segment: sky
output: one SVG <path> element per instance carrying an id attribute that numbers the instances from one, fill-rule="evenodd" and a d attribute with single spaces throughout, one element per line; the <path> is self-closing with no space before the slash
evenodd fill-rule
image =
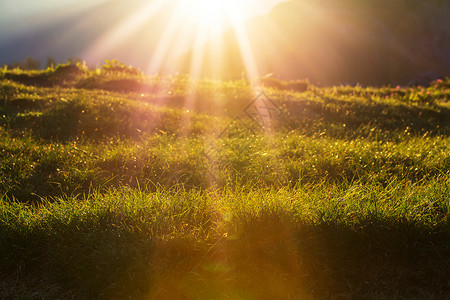
<path id="1" fill-rule="evenodd" d="M 100 61 L 110 55 L 114 55 L 118 52 L 111 51 L 111 47 L 121 47 L 120 57 L 126 57 L 126 38 L 138 31 L 147 31 L 149 49 L 157 42 L 154 37 L 163 32 L 161 36 L 168 49 L 172 42 L 185 38 L 187 42 L 183 45 L 177 44 L 179 50 L 176 55 L 187 51 L 195 45 L 197 46 L 221 35 L 223 31 L 230 28 L 232 16 L 236 20 L 237 11 L 242 10 L 239 18 L 242 22 L 258 15 L 265 15 L 276 5 L 287 0 L 38 0 L 0 0 L 0 63 L 10 63 L 14 60 L 21 61 L 27 56 L 37 57 L 44 61 L 48 55 L 61 59 L 75 56 L 89 59 L 93 62 Z M 132 59 L 128 63 L 135 63 Z M 152 32 L 149 27 L 153 27 Z"/>
<path id="2" fill-rule="evenodd" d="M 31 0 L 0 0 L 0 39 L 8 36 L 12 36 L 50 24 L 66 17 L 88 9 L 99 4 L 111 0 L 88 0 L 41 0 L 37 1 Z"/>
<path id="3" fill-rule="evenodd" d="M 0 0 L 1 9 L 0 12 L 1 19 L 14 19 L 20 17 L 29 16 L 38 13 L 45 13 L 58 10 L 59 9 L 64 9 L 78 6 L 81 7 L 86 7 L 103 2 L 112 1 L 125 1 L 129 3 L 134 2 L 139 2 L 144 4 L 149 0 L 42 0 L 38 1 L 32 0 Z M 267 12 L 272 7 L 278 3 L 285 1 L 286 0 L 250 0 L 254 9 L 254 14 L 259 14 Z M 188 2 L 190 0 L 184 0 Z"/>
<path id="4" fill-rule="evenodd" d="M 374 84 L 387 83 L 407 83 L 422 73 L 431 71 L 440 74 L 448 74 L 450 64 L 449 55 L 449 0 L 431 1 L 409 0 L 343 1 L 349 5 L 343 6 L 341 0 L 332 6 L 329 1 L 296 0 L 52 0 L 0 0 L 0 65 L 21 62 L 28 56 L 39 59 L 44 68 L 49 57 L 55 59 L 57 63 L 64 63 L 69 58 L 79 57 L 92 67 L 99 67 L 107 60 L 116 59 L 150 74 L 181 72 L 202 76 L 213 74 L 226 74 L 228 78 L 236 78 L 245 73 L 252 77 L 271 73 L 282 78 L 308 78 L 315 82 L 327 84 L 358 82 Z M 241 17 L 240 22 L 232 22 L 244 8 L 243 3 L 246 7 L 245 20 Z M 229 22 L 217 22 L 226 16 Z M 249 19 L 258 15 L 265 15 L 260 18 Z M 228 26 L 217 26 L 224 23 Z M 277 9 L 270 12 L 277 5 Z"/>
<path id="5" fill-rule="evenodd" d="M 106 2 L 117 1 L 122 1 L 134 5 L 138 3 L 144 5 L 150 0 L 38 0 L 0 0 L 0 22 L 1 28 L 0 33 L 0 37 L 16 33 L 27 29 L 34 26 L 42 26 L 75 13 L 78 11 L 82 11 Z M 248 17 L 265 14 L 276 5 L 282 2 L 286 2 L 286 0 L 248 0 L 250 9 Z M 189 0 L 182 0 L 185 2 L 189 2 Z M 169 2 L 174 0 L 165 0 Z"/>

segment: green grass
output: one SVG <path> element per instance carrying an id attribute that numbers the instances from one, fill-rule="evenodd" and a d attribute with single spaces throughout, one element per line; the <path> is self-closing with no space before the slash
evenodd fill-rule
<path id="1" fill-rule="evenodd" d="M 195 80 L 183 75 L 147 77 L 135 69 L 110 61 L 100 70 L 62 66 L 44 71 L 0 70 L 0 255 L 0 298 L 151 299 L 331 299 L 344 298 L 393 299 L 444 299 L 450 296 L 448 277 L 450 270 L 450 136 L 449 80 L 437 81 L 427 88 L 316 87 L 305 81 L 292 82 L 272 81 L 260 88 L 281 110 L 270 129 L 261 129 L 245 115 L 244 109 L 255 97 L 248 81 Z"/>
<path id="2" fill-rule="evenodd" d="M 334 185 L 326 184 L 292 189 L 213 192 L 177 190 L 147 193 L 137 190 L 110 191 L 102 194 L 94 192 L 82 198 L 62 198 L 33 207 L 2 200 L 2 253 L 4 268 L 15 270 L 17 262 L 22 265 L 20 272 L 25 276 L 36 269 L 65 288 L 73 289 L 76 294 L 89 297 L 120 298 L 126 295 L 171 298 L 189 297 L 196 298 L 294 298 L 298 295 L 320 298 L 343 294 L 349 297 L 367 296 L 379 292 L 390 298 L 397 293 L 405 297 L 413 297 L 416 289 L 434 296 L 447 296 L 447 279 L 450 231 L 448 222 L 450 182 L 448 178 L 438 178 L 426 183 L 394 182 L 386 187 L 357 183 L 349 185 Z"/>

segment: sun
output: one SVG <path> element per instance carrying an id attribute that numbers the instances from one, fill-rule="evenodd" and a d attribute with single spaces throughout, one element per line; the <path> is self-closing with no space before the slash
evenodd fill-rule
<path id="1" fill-rule="evenodd" d="M 221 19 L 227 17 L 227 13 L 230 2 L 223 0 L 191 0 L 187 1 L 185 0 L 181 2 L 183 6 L 182 7 L 185 12 L 192 17 L 197 18 L 200 22 L 205 21 L 209 21 L 217 19 Z"/>
<path id="2" fill-rule="evenodd" d="M 205 27 L 201 29 L 207 29 L 210 31 L 220 31 L 227 27 L 233 26 L 234 24 L 244 22 L 247 16 L 246 12 L 248 8 L 248 1 L 242 0 L 178 0 L 178 7 L 182 13 L 190 22 L 195 23 L 195 26 L 200 27 Z"/>
<path id="3" fill-rule="evenodd" d="M 259 71 L 255 61 L 253 47 L 245 24 L 251 18 L 261 13 L 265 3 L 274 3 L 286 0 L 142 0 L 139 8 L 106 33 L 86 52 L 93 60 L 109 50 L 121 44 L 124 39 L 132 33 L 139 32 L 142 37 L 142 44 L 146 43 L 145 36 L 148 34 L 152 48 L 148 55 L 148 64 L 144 71 L 151 75 L 177 73 L 181 69 L 186 70 L 191 77 L 195 78 L 201 75 L 204 68 L 212 70 L 220 78 L 225 64 L 224 56 L 228 49 L 237 49 L 236 55 L 241 56 L 245 69 L 242 73 L 252 80 L 259 77 Z M 236 40 L 234 44 L 228 43 L 224 36 L 229 36 Z M 183 61 L 187 57 L 187 61 Z"/>

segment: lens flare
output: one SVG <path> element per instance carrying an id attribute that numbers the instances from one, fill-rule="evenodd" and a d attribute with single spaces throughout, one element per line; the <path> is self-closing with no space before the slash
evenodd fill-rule
<path id="1" fill-rule="evenodd" d="M 263 6 L 264 1 L 257 4 L 257 0 L 145 0 L 127 17 L 118 21 L 116 25 L 108 30 L 86 51 L 84 56 L 90 61 L 102 61 L 101 57 L 110 57 L 112 52 L 119 48 L 124 49 L 128 41 L 133 37 L 137 37 L 141 40 L 142 48 L 148 49 L 148 58 L 147 67 L 143 70 L 149 74 L 170 74 L 178 71 L 187 72 L 193 77 L 201 76 L 202 71 L 205 67 L 214 70 L 214 74 L 223 74 L 223 67 L 228 68 L 232 62 L 224 61 L 227 51 L 233 47 L 225 42 L 220 42 L 224 32 L 233 31 L 237 41 L 237 51 L 235 57 L 239 57 L 244 63 L 246 70 L 241 70 L 252 78 L 258 77 L 258 71 L 254 61 L 252 45 L 246 29 L 245 22 L 258 11 L 257 8 Z M 190 60 L 185 68 L 181 67 L 183 56 L 190 53 Z M 205 51 L 205 47 L 209 42 L 212 46 L 210 46 L 211 51 Z M 127 56 L 133 58 L 132 50 Z M 281 0 L 271 0 L 275 3 Z"/>

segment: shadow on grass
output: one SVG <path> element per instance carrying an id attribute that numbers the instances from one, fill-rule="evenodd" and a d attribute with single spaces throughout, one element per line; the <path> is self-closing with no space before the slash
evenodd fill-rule
<path id="1" fill-rule="evenodd" d="M 117 224 L 105 215 L 104 226 L 93 228 L 84 220 L 55 233 L 39 235 L 39 230 L 26 237 L 15 234 L 2 225 L 2 270 L 19 268 L 24 273 L 30 272 L 49 279 L 76 297 L 110 299 L 203 299 L 318 299 L 373 298 L 377 295 L 382 298 L 447 298 L 450 294 L 447 275 L 450 270 L 450 248 L 448 242 L 450 235 L 447 224 L 441 228 L 430 231 L 417 225 L 400 220 L 367 219 L 354 229 L 330 223 L 312 224 L 294 224 L 291 219 L 265 213 L 257 218 L 249 218 L 242 222 L 230 224 L 222 234 L 206 241 L 198 241 L 186 228 L 186 234 L 161 239 Z"/>

